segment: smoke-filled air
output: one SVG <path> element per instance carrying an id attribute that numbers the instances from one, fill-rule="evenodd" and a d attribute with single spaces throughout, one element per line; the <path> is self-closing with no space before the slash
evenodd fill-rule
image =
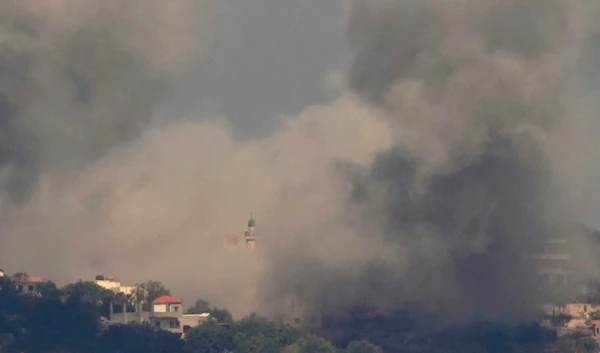
<path id="1" fill-rule="evenodd" d="M 307 108 L 295 116 L 284 116 L 271 136 L 242 140 L 234 138 L 227 117 L 217 116 L 193 120 L 162 116 L 159 107 L 170 95 L 195 56 L 210 55 L 213 28 L 204 8 L 194 1 L 33 0 L 0 2 L 0 258 L 4 266 L 67 281 L 109 273 L 129 282 L 158 278 L 187 300 L 201 295 L 232 310 L 235 316 L 245 315 L 257 305 L 264 314 L 284 304 L 289 295 L 304 298 L 312 311 L 340 317 L 359 304 L 386 311 L 408 306 L 436 315 L 441 320 L 517 320 L 529 317 L 548 297 L 528 256 L 542 239 L 558 236 L 571 238 L 581 264 L 581 278 L 598 275 L 597 265 L 586 255 L 575 225 L 599 213 L 591 183 L 600 173 L 599 145 L 593 134 L 599 131 L 594 97 L 598 91 L 596 68 L 600 60 L 595 1 L 555 0 L 502 1 L 498 0 L 347 0 L 345 30 L 351 57 L 337 99 Z M 257 253 L 227 251 L 223 244 L 230 237 L 242 236 L 250 211 L 257 220 Z"/>

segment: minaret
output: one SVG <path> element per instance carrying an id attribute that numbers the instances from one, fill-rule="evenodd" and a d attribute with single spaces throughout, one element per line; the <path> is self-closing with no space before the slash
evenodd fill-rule
<path id="1" fill-rule="evenodd" d="M 246 244 L 248 249 L 253 250 L 255 249 L 256 242 L 255 227 L 255 221 L 251 213 L 250 218 L 248 222 L 248 227 L 245 231 L 245 238 Z"/>

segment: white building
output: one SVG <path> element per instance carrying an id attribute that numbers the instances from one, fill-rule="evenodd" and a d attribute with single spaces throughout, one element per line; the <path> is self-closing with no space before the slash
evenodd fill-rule
<path id="1" fill-rule="evenodd" d="M 102 275 L 98 275 L 94 281 L 95 284 L 105 289 L 110 290 L 117 294 L 122 293 L 125 295 L 131 295 L 135 290 L 135 286 L 127 286 L 121 285 L 120 281 L 117 280 L 111 277 L 106 277 Z"/>
<path id="2" fill-rule="evenodd" d="M 111 306 L 110 321 L 111 324 L 148 324 L 157 329 L 165 330 L 177 334 L 184 334 L 187 330 L 197 326 L 209 319 L 210 313 L 196 314 L 183 314 L 182 300 L 172 296 L 161 296 L 153 301 L 151 311 L 147 312 L 139 310 L 139 305 L 134 312 L 127 312 L 125 304 L 121 313 L 115 313 Z"/>

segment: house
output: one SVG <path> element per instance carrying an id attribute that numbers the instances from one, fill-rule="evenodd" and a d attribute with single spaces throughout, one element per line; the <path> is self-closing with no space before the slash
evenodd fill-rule
<path id="1" fill-rule="evenodd" d="M 117 280 L 111 277 L 106 277 L 103 275 L 97 275 L 94 281 L 95 284 L 102 288 L 113 291 L 115 294 L 122 293 L 125 295 L 131 295 L 135 290 L 135 286 L 125 286 L 121 285 L 120 281 Z"/>
<path id="2" fill-rule="evenodd" d="M 36 276 L 31 276 L 23 274 L 12 276 L 10 280 L 15 287 L 17 292 L 29 295 L 37 295 L 39 292 L 39 286 L 43 281 L 42 277 Z"/>
<path id="3" fill-rule="evenodd" d="M 151 311 L 142 311 L 139 304 L 134 312 L 128 312 L 124 304 L 121 313 L 115 313 L 111 305 L 109 322 L 112 324 L 133 324 L 137 323 L 150 325 L 157 329 L 168 331 L 172 333 L 183 335 L 187 330 L 197 326 L 209 319 L 210 313 L 196 314 L 183 314 L 182 300 L 172 296 L 166 295 L 158 298 L 152 302 Z"/>
<path id="4" fill-rule="evenodd" d="M 600 341 L 600 320 L 590 320 L 589 323 L 589 327 L 591 328 L 592 332 L 592 336 L 594 340 L 599 341 Z"/>
<path id="5" fill-rule="evenodd" d="M 569 303 L 564 306 L 559 308 L 559 313 L 572 317 L 574 319 L 589 319 L 591 315 L 595 313 L 600 312 L 600 305 L 596 305 L 589 303 Z"/>
<path id="6" fill-rule="evenodd" d="M 155 328 L 175 332 L 183 332 L 180 318 L 182 317 L 182 300 L 171 296 L 166 295 L 158 298 L 153 301 L 152 312 L 150 318 L 151 323 Z"/>
<path id="7" fill-rule="evenodd" d="M 538 276 L 546 286 L 551 289 L 561 289 L 568 288 L 573 282 L 572 256 L 567 239 L 563 238 L 550 238 L 537 242 L 535 245 L 537 251 L 530 257 L 535 260 Z"/>

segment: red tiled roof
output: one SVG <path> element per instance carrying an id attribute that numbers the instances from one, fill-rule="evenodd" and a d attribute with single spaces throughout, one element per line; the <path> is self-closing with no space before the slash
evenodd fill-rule
<path id="1" fill-rule="evenodd" d="M 166 295 L 158 298 L 153 301 L 154 304 L 180 304 L 182 303 L 181 299 L 179 299 L 175 297 L 167 295 Z"/>
<path id="2" fill-rule="evenodd" d="M 37 276 L 25 276 L 21 277 L 13 277 L 12 280 L 16 282 L 25 283 L 39 283 L 43 282 L 43 279 L 41 277 Z"/>

